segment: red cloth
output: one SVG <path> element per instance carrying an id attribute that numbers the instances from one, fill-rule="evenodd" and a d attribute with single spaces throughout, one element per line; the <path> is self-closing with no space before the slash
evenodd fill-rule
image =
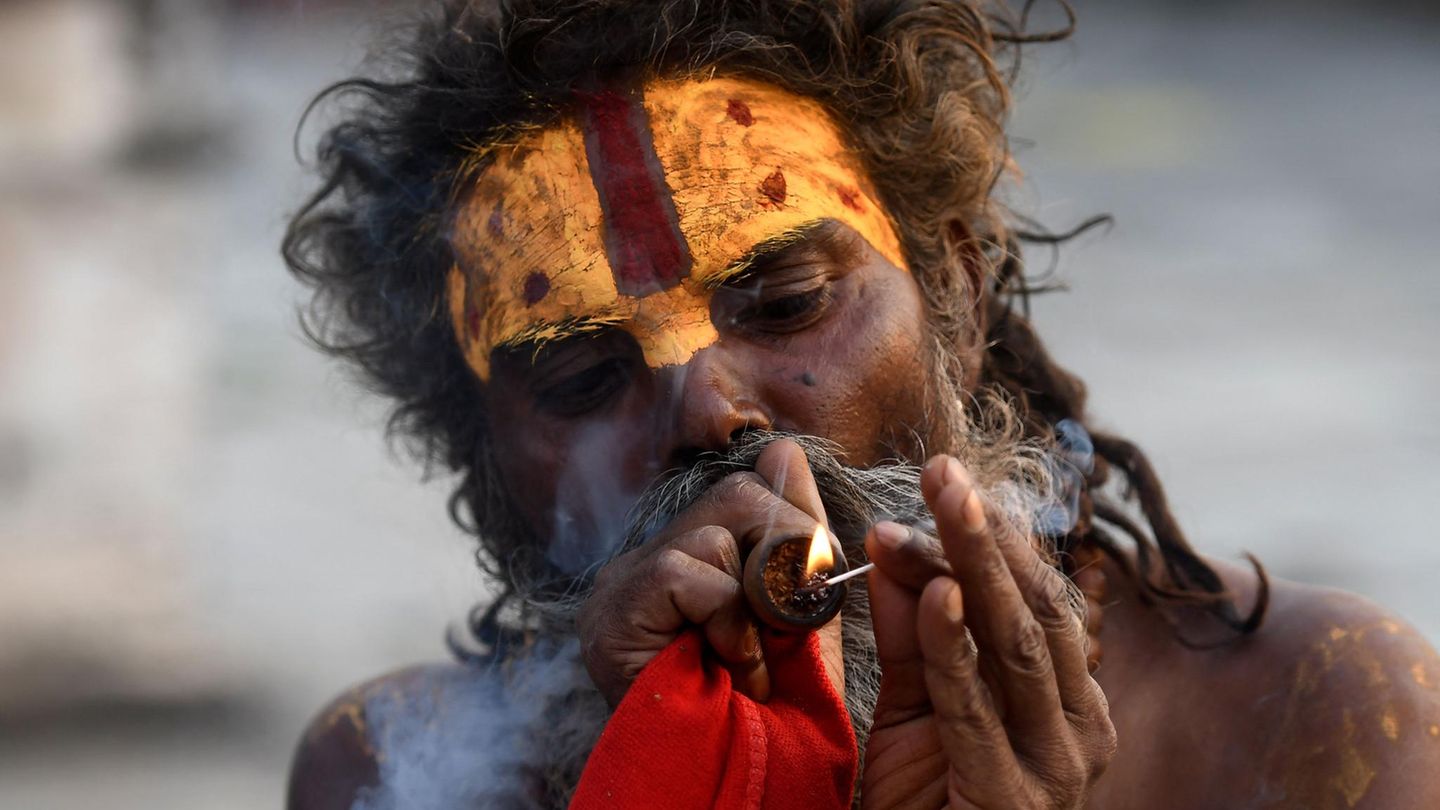
<path id="1" fill-rule="evenodd" d="M 644 668 L 625 696 L 590 755 L 570 807 L 574 810 L 629 807 L 638 810 L 706 808 L 744 808 L 754 810 L 849 808 L 858 764 L 857 743 L 843 703 L 823 669 L 816 634 L 767 640 L 766 658 L 772 682 L 771 700 L 759 704 L 733 689 L 728 671 L 705 657 L 700 632 L 691 630 L 674 641 Z"/>

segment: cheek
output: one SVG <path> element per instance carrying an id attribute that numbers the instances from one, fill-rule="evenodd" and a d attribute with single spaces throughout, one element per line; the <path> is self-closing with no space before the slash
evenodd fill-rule
<path id="1" fill-rule="evenodd" d="M 896 279 L 860 280 L 843 295 L 820 327 L 789 342 L 773 356 L 778 373 L 772 375 L 767 392 L 777 407 L 777 427 L 829 438 L 845 449 L 848 463 L 865 466 L 895 455 L 910 431 L 923 429 L 926 356 L 923 313 L 919 297 L 908 276 Z"/>
<path id="2" fill-rule="evenodd" d="M 493 438 L 497 467 L 510 500 L 524 522 L 547 547 L 547 555 L 559 570 L 575 575 L 594 562 L 605 559 L 623 536 L 625 515 L 654 474 L 653 430 L 645 430 L 644 418 L 649 409 L 642 392 L 634 392 L 618 402 L 608 418 L 573 422 L 549 419 L 533 412 L 521 413 L 501 407 L 491 411 L 500 427 Z"/>

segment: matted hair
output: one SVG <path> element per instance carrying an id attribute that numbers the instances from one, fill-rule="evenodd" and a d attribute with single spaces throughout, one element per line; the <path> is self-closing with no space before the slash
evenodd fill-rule
<path id="1" fill-rule="evenodd" d="M 1173 608 L 1196 608 L 1242 634 L 1258 628 L 1268 601 L 1263 570 L 1260 600 L 1243 616 L 1218 576 L 1186 543 L 1148 460 L 1132 443 L 1089 427 L 1084 384 L 1052 360 L 1026 316 L 1028 285 L 1016 244 L 1059 240 L 1005 209 L 993 191 L 1012 168 L 1004 126 L 1021 44 L 1065 38 L 1071 29 L 1028 35 L 1029 1 L 1018 14 L 980 0 L 510 0 L 483 2 L 443 2 L 389 51 L 385 78 L 354 78 L 329 87 L 315 101 L 334 104 L 338 118 L 318 142 L 321 186 L 293 218 L 282 249 L 291 271 L 316 291 L 303 320 L 307 333 L 319 347 L 353 365 L 368 386 L 396 402 L 388 427 L 428 467 L 460 474 L 449 510 L 457 523 L 480 538 L 479 564 L 497 579 L 519 550 L 498 545 L 517 530 L 499 486 L 487 485 L 490 446 L 479 381 L 463 359 L 445 304 L 445 274 L 455 260 L 450 236 L 459 196 L 478 147 L 520 126 L 544 125 L 570 112 L 575 88 L 611 73 L 643 71 L 662 76 L 728 74 L 757 78 L 821 101 L 839 120 L 899 229 L 903 250 L 922 292 L 937 353 L 937 386 L 965 379 L 965 347 L 981 347 L 978 389 L 964 393 L 970 418 L 983 424 L 985 403 L 1005 403 L 1029 438 L 1048 443 L 1062 419 L 1090 428 L 1096 456 L 1075 528 L 1058 542 L 1061 552 L 1096 546 L 1118 562 L 1145 601 L 1173 620 Z M 1116 535 L 1128 537 L 1136 552 L 1128 554 Z M 1114 472 L 1120 486 L 1102 489 Z"/>

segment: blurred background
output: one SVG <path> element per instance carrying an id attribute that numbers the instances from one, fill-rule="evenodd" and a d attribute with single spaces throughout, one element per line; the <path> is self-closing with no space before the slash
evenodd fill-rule
<path id="1" fill-rule="evenodd" d="M 291 747 L 310 715 L 343 686 L 405 664 L 444 657 L 443 631 L 485 594 L 466 539 L 445 518 L 446 481 L 419 482 L 419 470 L 386 448 L 380 433 L 385 409 L 302 342 L 294 314 L 303 297 L 276 252 L 286 218 L 313 183 L 291 150 L 303 106 L 323 85 L 361 70 L 379 30 L 405 15 L 395 3 L 300 0 L 0 0 L 0 809 L 279 807 Z M 1094 414 L 1148 448 L 1196 545 L 1222 557 L 1253 551 L 1279 576 L 1349 588 L 1387 604 L 1440 641 L 1440 552 L 1434 518 L 1440 499 L 1440 315 L 1440 275 L 1434 237 L 1440 213 L 1440 19 L 1423 2 L 1081 2 L 1077 37 L 1030 53 L 1013 129 L 1027 182 L 1013 202 L 1059 231 L 1097 212 L 1116 216 L 1113 229 L 1084 235 L 1064 251 L 1055 276 L 1073 289 L 1038 300 L 1034 314 L 1055 352 L 1091 383 Z"/>

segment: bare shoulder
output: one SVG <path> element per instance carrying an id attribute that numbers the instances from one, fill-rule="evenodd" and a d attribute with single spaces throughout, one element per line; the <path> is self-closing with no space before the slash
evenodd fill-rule
<path id="1" fill-rule="evenodd" d="M 1261 778 L 1260 795 L 1275 799 L 1277 805 L 1328 808 L 1440 807 L 1440 662 L 1433 647 L 1404 620 L 1361 596 L 1333 589 L 1276 581 L 1273 586 L 1271 608 L 1259 633 L 1237 647 L 1231 676 L 1241 678 L 1240 706 L 1250 703 Z"/>
<path id="2" fill-rule="evenodd" d="M 1432 646 L 1403 620 L 1362 596 L 1274 579 L 1265 621 L 1255 633 L 1226 642 L 1222 636 L 1186 635 L 1225 643 L 1194 648 L 1178 643 L 1175 631 L 1153 608 L 1145 607 L 1116 571 L 1112 576 L 1113 601 L 1106 606 L 1102 639 L 1107 656 L 1097 676 L 1106 692 L 1120 741 L 1120 753 L 1097 792 L 1093 807 L 1135 806 L 1326 809 L 1440 807 L 1440 663 Z M 1257 601 L 1258 577 L 1246 566 L 1209 559 L 1245 611 Z"/>
<path id="3" fill-rule="evenodd" d="M 372 800 L 384 789 L 381 763 L 391 763 L 403 753 L 392 749 L 403 744 L 404 729 L 422 727 L 444 713 L 438 703 L 450 702 L 469 689 L 484 689 L 492 679 L 484 669 L 451 664 L 434 664 L 405 668 L 371 680 L 343 692 L 316 715 L 302 735 L 292 761 L 287 794 L 288 810 L 347 810 L 386 805 Z"/>

